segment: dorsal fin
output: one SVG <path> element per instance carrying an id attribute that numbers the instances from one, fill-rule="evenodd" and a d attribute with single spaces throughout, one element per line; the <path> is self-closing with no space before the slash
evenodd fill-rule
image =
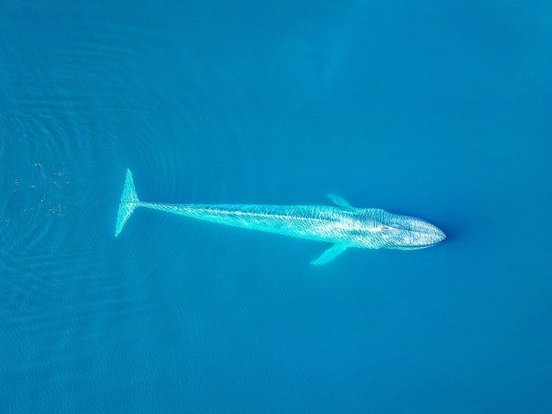
<path id="1" fill-rule="evenodd" d="M 331 194 L 327 194 L 327 197 L 335 204 L 340 207 L 347 209 L 353 209 L 355 208 L 351 206 L 349 202 L 342 197 L 338 195 L 330 193 Z"/>

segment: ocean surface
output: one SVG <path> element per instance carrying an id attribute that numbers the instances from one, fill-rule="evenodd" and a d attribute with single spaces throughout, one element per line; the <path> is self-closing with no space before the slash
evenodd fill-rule
<path id="1" fill-rule="evenodd" d="M 371 2 L 367 1 L 211 1 L 113 2 L 1 0 L 0 16 L 0 413 L 552 413 L 552 4 L 548 1 Z M 126 167 L 132 169 L 138 193 L 143 200 L 174 203 L 332 204 L 324 194 L 335 192 L 357 207 L 375 207 L 422 218 L 442 228 L 450 238 L 434 248 L 414 251 L 351 249 L 326 266 L 314 267 L 308 263 L 327 248 L 326 244 L 214 225 L 145 209 L 136 210 L 118 239 L 113 236 Z"/>

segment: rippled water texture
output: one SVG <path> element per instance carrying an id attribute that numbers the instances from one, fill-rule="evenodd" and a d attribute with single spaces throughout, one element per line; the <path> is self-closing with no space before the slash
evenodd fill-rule
<path id="1" fill-rule="evenodd" d="M 498 2 L 441 4 L 345 2 L 135 2 L 5 1 L 0 6 L 0 413 L 225 412 L 332 412 L 379 413 L 552 412 L 552 373 L 551 185 L 552 11 L 547 1 L 528 5 Z M 126 168 L 132 169 L 138 193 L 143 200 L 170 203 L 328 204 L 325 193 L 335 192 L 359 207 L 376 207 L 425 219 L 446 231 L 450 239 L 435 248 L 412 252 L 352 250 L 321 269 L 308 265 L 327 245 L 222 227 L 144 209 L 136 211 L 119 238 L 112 237 Z"/>

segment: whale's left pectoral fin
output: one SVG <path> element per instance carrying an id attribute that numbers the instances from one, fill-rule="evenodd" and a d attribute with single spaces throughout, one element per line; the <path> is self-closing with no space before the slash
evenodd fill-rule
<path id="1" fill-rule="evenodd" d="M 328 194 L 327 193 L 327 197 L 335 204 L 340 207 L 347 209 L 353 209 L 355 208 L 351 206 L 349 202 L 342 197 L 336 194 L 330 194 L 332 193 Z"/>
<path id="2" fill-rule="evenodd" d="M 342 253 L 348 249 L 349 245 L 344 243 L 342 244 L 336 244 L 331 247 L 325 251 L 316 259 L 310 263 L 317 266 L 323 265 L 328 263 L 337 257 Z"/>

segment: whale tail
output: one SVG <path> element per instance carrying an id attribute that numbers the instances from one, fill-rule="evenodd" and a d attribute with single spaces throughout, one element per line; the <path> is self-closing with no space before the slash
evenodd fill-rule
<path id="1" fill-rule="evenodd" d="M 123 229 L 124 226 L 132 214 L 135 209 L 141 205 L 136 192 L 133 179 L 132 172 L 127 168 L 125 182 L 120 201 L 117 218 L 115 232 L 115 238 L 119 235 Z"/>

